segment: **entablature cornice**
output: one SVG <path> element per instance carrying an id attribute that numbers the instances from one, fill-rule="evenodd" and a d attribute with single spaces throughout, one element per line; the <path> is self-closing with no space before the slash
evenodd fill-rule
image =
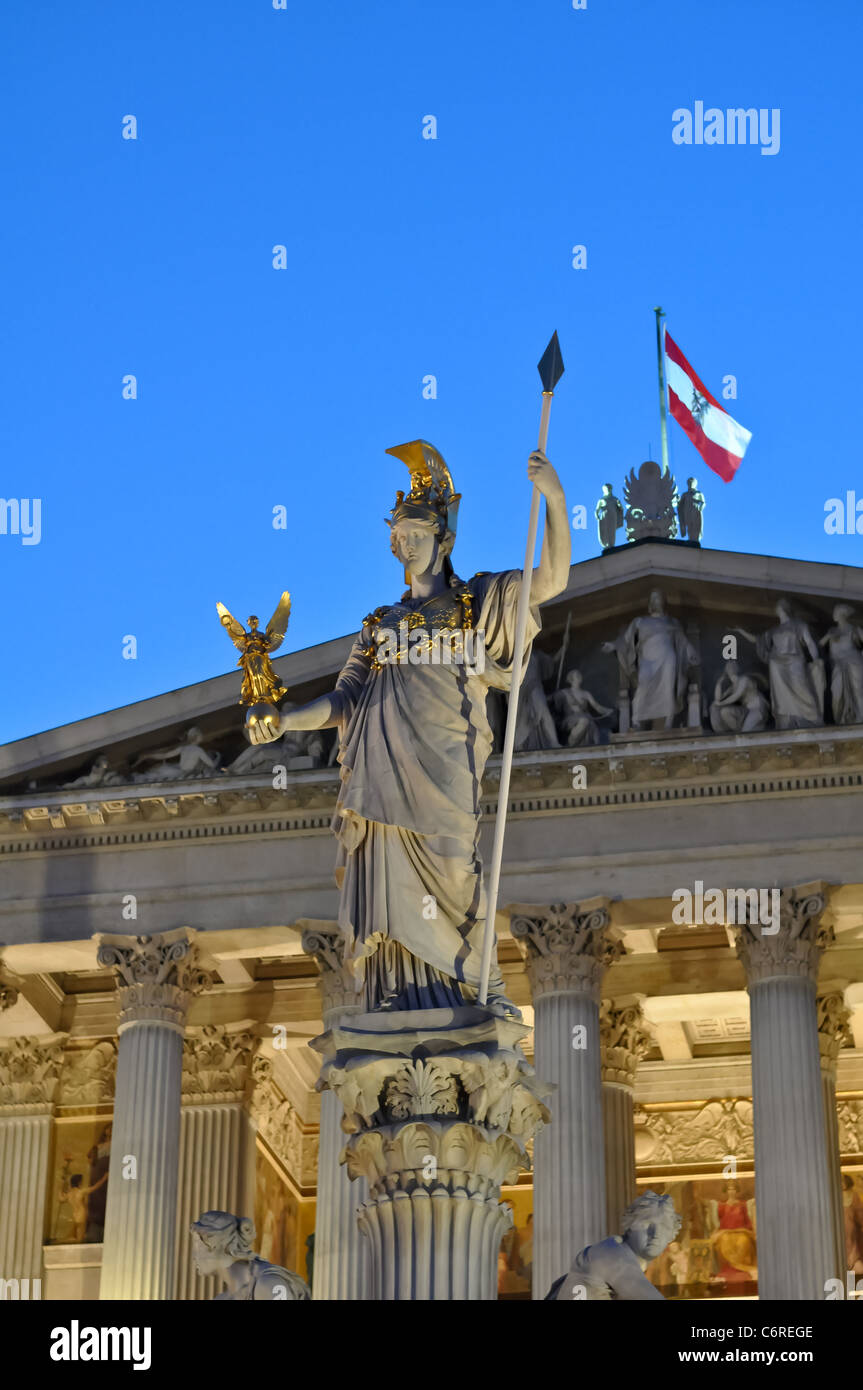
<path id="1" fill-rule="evenodd" d="M 862 793 L 863 787 L 863 728 L 777 731 L 722 737 L 705 733 L 633 738 L 594 748 L 542 751 L 515 755 L 508 808 L 511 817 L 586 813 L 690 802 Z M 271 777 L 226 780 L 224 776 L 143 787 L 93 789 L 83 799 L 71 799 L 66 791 L 30 792 L 0 799 L 0 854 L 23 854 L 97 846 L 137 846 L 195 839 L 328 832 L 341 779 L 336 767 L 288 773 L 285 786 L 273 787 Z M 481 800 L 484 815 L 494 814 L 501 758 L 489 759 Z"/>

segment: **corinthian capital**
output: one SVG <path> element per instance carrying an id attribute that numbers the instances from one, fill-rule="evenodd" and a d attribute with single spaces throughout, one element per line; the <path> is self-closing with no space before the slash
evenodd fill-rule
<path id="1" fill-rule="evenodd" d="M 822 951 L 835 940 L 834 928 L 823 923 L 821 918 L 828 902 L 823 883 L 818 882 L 781 889 L 779 931 L 772 931 L 757 920 L 748 920 L 731 928 L 735 934 L 735 950 L 745 969 L 749 986 L 776 978 L 802 978 L 816 982 Z"/>
<path id="2" fill-rule="evenodd" d="M 622 934 L 611 925 L 608 899 L 598 898 L 582 904 L 534 905 L 514 905 L 509 908 L 511 933 L 522 947 L 534 1001 L 544 995 L 560 993 L 586 993 L 598 1003 L 602 979 L 608 966 L 624 954 Z"/>
<path id="3" fill-rule="evenodd" d="M 98 964 L 113 968 L 119 997 L 118 1033 L 136 1022 L 160 1022 L 182 1032 L 192 997 L 210 986 L 213 978 L 199 966 L 199 955 L 192 929 L 181 928 L 173 931 L 156 935 L 135 937 L 102 934 L 98 938 Z"/>
<path id="4" fill-rule="evenodd" d="M 0 1040 L 0 1107 L 8 1114 L 32 1114 L 50 1112 L 54 1102 L 63 1058 L 62 1044 L 67 1035 L 54 1035 L 49 1038 L 25 1037 Z"/>
<path id="5" fill-rule="evenodd" d="M 361 997 L 357 990 L 356 981 L 349 967 L 345 965 L 345 940 L 337 922 L 304 919 L 299 924 L 302 929 L 301 942 L 303 951 L 314 958 L 319 968 L 322 1003 L 322 1017 L 329 1026 L 338 1016 L 361 1009 Z"/>
<path id="6" fill-rule="evenodd" d="M 652 1036 L 645 1021 L 640 998 L 616 1000 L 601 999 L 599 1012 L 602 1080 L 606 1083 L 613 1083 L 633 1087 L 639 1061 L 646 1055 L 652 1044 Z"/>
<path id="7" fill-rule="evenodd" d="M 845 1004 L 842 989 L 838 986 L 819 989 L 816 998 L 816 1006 L 820 1051 L 822 1068 L 827 1072 L 835 1072 L 839 1052 L 842 1045 L 853 1046 L 853 1037 L 849 1024 L 851 1012 Z"/>

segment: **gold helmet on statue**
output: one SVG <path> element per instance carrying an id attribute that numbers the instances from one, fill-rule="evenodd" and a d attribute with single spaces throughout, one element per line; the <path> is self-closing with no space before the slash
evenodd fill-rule
<path id="1" fill-rule="evenodd" d="M 460 494 L 456 493 L 450 472 L 443 458 L 434 446 L 424 440 L 416 440 L 387 449 L 387 453 L 401 459 L 408 467 L 411 477 L 411 490 L 406 494 L 400 489 L 396 495 L 396 502 L 386 523 L 391 526 L 400 520 L 407 519 L 436 522 L 441 537 L 448 531 L 455 535 Z"/>

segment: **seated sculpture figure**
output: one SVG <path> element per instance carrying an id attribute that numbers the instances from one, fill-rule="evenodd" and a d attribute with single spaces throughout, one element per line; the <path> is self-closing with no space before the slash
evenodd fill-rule
<path id="1" fill-rule="evenodd" d="M 712 729 L 718 733 L 728 732 L 735 733 L 765 730 L 770 714 L 769 703 L 759 688 L 759 677 L 741 673 L 739 663 L 732 658 L 725 662 L 724 670 L 717 680 L 714 690 L 714 698 L 710 706 L 710 720 Z"/>
<path id="2" fill-rule="evenodd" d="M 193 1238 L 193 1256 L 197 1270 L 203 1276 L 217 1273 L 225 1282 L 228 1288 L 215 1296 L 215 1301 L 303 1301 L 312 1298 L 308 1286 L 299 1275 L 261 1258 L 252 1249 L 255 1232 L 254 1221 L 221 1211 L 210 1211 L 201 1215 L 190 1227 Z"/>
<path id="3" fill-rule="evenodd" d="M 664 1296 L 647 1278 L 644 1272 L 648 1264 L 660 1255 L 677 1234 L 682 1223 L 669 1194 L 660 1195 L 648 1189 L 623 1212 L 623 1236 L 612 1236 L 579 1252 L 576 1256 L 570 1271 L 553 1284 L 545 1300 L 606 1301 L 663 1300 Z"/>

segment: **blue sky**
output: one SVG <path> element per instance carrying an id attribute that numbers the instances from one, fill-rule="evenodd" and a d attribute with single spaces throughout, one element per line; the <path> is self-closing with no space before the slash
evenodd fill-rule
<path id="1" fill-rule="evenodd" d="M 267 617 L 285 587 L 295 598 L 286 651 L 354 630 L 369 610 L 402 591 L 383 519 L 407 473 L 384 449 L 422 435 L 444 453 L 463 497 L 455 559 L 462 575 L 521 564 L 529 499 L 524 463 L 537 438 L 539 355 L 556 327 L 568 368 L 556 394 L 548 449 L 572 503 L 593 506 L 601 485 L 659 450 L 653 304 L 664 304 L 670 331 L 715 395 L 727 373 L 738 377 L 738 398 L 727 407 L 755 436 L 738 477 L 729 486 L 710 473 L 672 422 L 672 466 L 681 482 L 694 469 L 707 496 L 706 545 L 860 565 L 863 536 L 824 534 L 824 501 L 863 486 L 859 439 L 859 70 L 863 8 L 854 0 L 815 5 L 797 0 L 592 0 L 579 12 L 567 0 L 319 1 L 211 0 L 205 5 L 6 0 L 0 22 L 3 311 L 0 344 L 0 497 L 42 499 L 41 543 L 0 534 L 0 742 L 215 676 L 235 663 L 214 604 Z M 700 100 L 707 106 L 781 109 L 781 149 L 770 157 L 755 147 L 674 145 L 671 112 Z M 574 559 L 597 553 L 594 525 L 574 535 Z M 288 506 L 288 530 L 272 529 L 273 506 Z M 573 245 L 587 246 L 587 269 L 571 268 Z M 137 118 L 138 140 L 121 138 L 123 116 Z M 138 400 L 122 399 L 122 378 L 137 377 Z M 287 246 L 288 269 L 272 269 L 275 244 Z M 437 140 L 421 138 L 425 115 L 437 117 Z M 137 660 L 121 657 L 126 634 L 137 636 Z M 437 377 L 437 400 L 422 399 L 425 375 Z"/>

